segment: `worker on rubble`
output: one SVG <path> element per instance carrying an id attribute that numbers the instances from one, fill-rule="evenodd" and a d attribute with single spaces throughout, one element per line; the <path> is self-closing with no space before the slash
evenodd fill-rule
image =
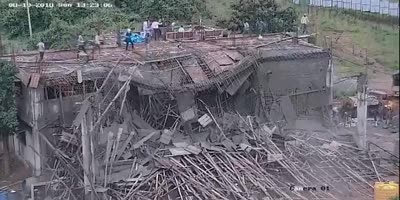
<path id="1" fill-rule="evenodd" d="M 378 110 L 372 110 L 372 112 L 371 112 L 373 116 L 374 120 L 374 127 L 378 127 L 378 113 L 379 115 Z"/>
<path id="2" fill-rule="evenodd" d="M 257 31 L 258 29 L 258 35 L 259 33 L 258 39 L 262 39 L 262 35 L 264 32 L 266 27 L 264 22 L 262 20 L 258 20 L 256 23 Z"/>
<path id="3" fill-rule="evenodd" d="M 154 20 L 151 25 L 151 29 L 153 30 L 153 34 L 154 40 L 156 40 L 160 38 L 161 36 L 161 30 L 159 28 L 160 22 L 158 20 Z"/>
<path id="4" fill-rule="evenodd" d="M 94 47 L 98 49 L 100 55 L 101 50 L 100 45 L 101 44 L 100 39 L 100 34 L 98 31 L 97 34 L 95 36 L 94 43 Z"/>
<path id="5" fill-rule="evenodd" d="M 386 120 L 385 122 L 386 126 L 390 126 L 391 124 L 392 117 L 393 115 L 393 111 L 391 107 L 390 106 L 386 106 Z"/>
<path id="6" fill-rule="evenodd" d="M 147 19 L 143 22 L 142 31 L 145 32 L 146 32 L 148 28 L 149 24 L 149 20 Z"/>
<path id="7" fill-rule="evenodd" d="M 309 22 L 309 20 L 307 14 L 305 13 L 301 19 L 301 24 L 302 34 L 308 33 L 307 32 L 307 26 Z"/>
<path id="8" fill-rule="evenodd" d="M 131 29 L 128 28 L 126 33 L 125 35 L 126 49 L 127 52 L 128 48 L 130 43 L 132 45 L 132 49 L 134 49 L 134 45 L 132 39 L 131 41 L 132 32 L 131 34 Z"/>
<path id="9" fill-rule="evenodd" d="M 86 54 L 87 54 L 86 50 L 84 46 L 85 46 L 85 42 L 81 34 L 81 32 L 78 37 L 78 53 L 77 57 L 79 58 L 79 54 L 81 50 Z"/>
<path id="10" fill-rule="evenodd" d="M 43 41 L 43 40 L 42 38 L 38 44 L 37 43 L 40 58 L 39 61 L 40 63 L 43 59 L 45 50 L 45 45 Z"/>
<path id="11" fill-rule="evenodd" d="M 178 30 L 178 32 L 185 32 L 185 28 L 184 30 L 183 26 L 182 24 Z"/>
<path id="12" fill-rule="evenodd" d="M 243 27 L 243 34 L 248 34 L 250 30 L 250 27 L 248 22 L 244 22 Z"/>

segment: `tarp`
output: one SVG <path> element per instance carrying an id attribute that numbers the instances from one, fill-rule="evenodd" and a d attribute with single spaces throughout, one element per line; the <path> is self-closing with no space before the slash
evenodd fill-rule
<path id="1" fill-rule="evenodd" d="M 131 42 L 135 43 L 134 44 L 138 43 L 142 43 L 145 42 L 145 38 L 138 34 L 134 33 L 133 32 L 130 38 Z"/>

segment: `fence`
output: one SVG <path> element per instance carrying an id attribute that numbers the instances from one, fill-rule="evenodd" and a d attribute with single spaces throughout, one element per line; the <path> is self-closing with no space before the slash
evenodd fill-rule
<path id="1" fill-rule="evenodd" d="M 305 4 L 312 6 L 331 8 L 345 9 L 358 11 L 375 13 L 379 14 L 392 16 L 395 17 L 399 17 L 399 2 L 391 2 L 388 0 L 310 0 L 307 2 L 303 2 L 300 0 L 293 0 L 293 3 L 298 5 Z"/>

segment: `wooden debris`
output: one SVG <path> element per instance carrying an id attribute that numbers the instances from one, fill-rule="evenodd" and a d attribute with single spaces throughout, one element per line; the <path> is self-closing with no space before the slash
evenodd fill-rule
<path id="1" fill-rule="evenodd" d="M 23 84 L 27 87 L 29 86 L 29 83 L 31 76 L 32 75 L 26 72 L 22 69 L 19 69 L 19 71 L 16 76 L 20 79 Z"/>
<path id="2" fill-rule="evenodd" d="M 94 110 L 86 126 L 76 123 L 72 131 L 82 131 L 78 127 L 90 129 L 91 158 L 93 162 L 89 171 L 83 170 L 81 158 L 82 152 L 81 141 L 77 140 L 77 146 L 67 144 L 63 142 L 58 143 L 60 148 L 45 140 L 56 155 L 53 179 L 62 179 L 66 184 L 53 186 L 60 192 L 60 199 L 71 199 L 69 192 L 64 192 L 71 188 L 83 189 L 83 174 L 88 174 L 91 191 L 97 199 L 217 199 L 223 200 L 238 199 L 242 200 L 253 199 L 341 199 L 334 196 L 338 193 L 348 194 L 356 192 L 364 199 L 370 199 L 373 186 L 370 183 L 387 175 L 398 175 L 397 171 L 361 156 L 360 150 L 338 142 L 315 138 L 312 134 L 291 132 L 290 138 L 275 134 L 278 125 L 265 124 L 253 116 L 243 117 L 238 114 L 228 114 L 220 104 L 225 104 L 219 99 L 216 105 L 208 106 L 202 100 L 193 98 L 194 94 L 188 92 L 178 95 L 157 93 L 160 97 L 140 97 L 140 105 L 132 105 L 129 94 L 120 96 L 122 92 L 127 93 L 130 77 L 122 87 L 114 88 L 105 82 L 89 103 L 83 103 L 80 112 L 85 113 L 89 107 Z M 299 185 L 318 185 L 335 184 L 335 191 L 301 193 L 290 191 L 288 183 Z M 289 121 L 294 118 L 289 97 L 283 97 L 275 111 L 281 113 Z M 197 123 L 193 123 L 192 133 L 181 128 L 198 113 L 202 115 Z M 74 141 L 70 135 L 64 133 L 64 141 Z M 235 55 L 224 54 L 230 61 L 235 60 Z M 190 114 L 179 115 L 190 109 Z M 75 120 L 81 121 L 79 113 Z M 205 106 L 197 105 L 198 101 Z M 349 182 L 345 187 L 339 187 Z M 148 104 L 142 103 L 149 100 Z M 106 80 L 110 79 L 111 73 Z"/>
<path id="3" fill-rule="evenodd" d="M 192 153 L 188 151 L 183 148 L 169 148 L 168 150 L 171 152 L 172 156 L 175 156 L 188 155 Z"/>
<path id="4" fill-rule="evenodd" d="M 193 108 L 191 108 L 181 113 L 181 116 L 182 118 L 185 122 L 188 121 L 195 119 L 196 115 Z"/>
<path id="5" fill-rule="evenodd" d="M 174 133 L 175 132 L 173 132 L 169 130 L 165 129 L 164 131 L 163 129 L 163 132 L 160 138 L 160 142 L 164 144 L 167 144 L 167 146 L 170 142 Z"/>
<path id="6" fill-rule="evenodd" d="M 60 139 L 60 141 L 63 141 L 69 144 L 72 144 L 76 146 L 78 145 L 78 141 L 75 135 L 73 135 L 64 131 L 62 131 Z"/>
<path id="7" fill-rule="evenodd" d="M 41 75 L 37 73 L 33 73 L 32 75 L 31 73 L 31 77 L 29 87 L 33 88 L 37 88 L 40 80 Z"/>
<path id="8" fill-rule="evenodd" d="M 212 119 L 206 114 L 203 115 L 203 116 L 198 119 L 198 122 L 204 127 L 205 127 L 211 123 L 212 121 Z"/>
<path id="9" fill-rule="evenodd" d="M 147 129 L 154 130 L 154 128 L 152 127 L 145 121 L 139 116 L 135 113 L 132 114 L 133 122 L 139 129 Z"/>
<path id="10" fill-rule="evenodd" d="M 159 131 L 155 131 L 151 133 L 150 134 L 143 138 L 132 146 L 133 149 L 136 149 L 143 145 L 144 143 L 145 142 L 151 138 L 155 135 L 160 133 Z"/>
<path id="11" fill-rule="evenodd" d="M 82 71 L 81 70 L 77 70 L 77 79 L 78 83 L 82 83 L 83 81 L 82 75 Z"/>
<path id="12" fill-rule="evenodd" d="M 283 155 L 281 154 L 268 154 L 267 162 L 276 162 L 282 160 L 283 160 Z"/>
<path id="13" fill-rule="evenodd" d="M 78 114 L 73 121 L 73 126 L 75 127 L 79 127 L 80 124 L 83 118 L 91 105 L 90 100 L 89 102 L 89 98 L 86 98 L 82 103 L 81 107 L 78 113 Z"/>

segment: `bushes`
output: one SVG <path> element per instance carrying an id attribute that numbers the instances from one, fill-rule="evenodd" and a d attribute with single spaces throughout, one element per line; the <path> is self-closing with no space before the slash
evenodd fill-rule
<path id="1" fill-rule="evenodd" d="M 75 38 L 76 36 L 76 30 L 77 32 L 76 26 L 70 25 L 67 22 L 57 19 L 50 24 L 50 27 L 46 30 L 35 34 L 33 38 L 28 40 L 28 49 L 33 50 L 31 49 L 36 49 L 36 44 L 41 40 L 39 39 L 43 39 L 47 46 L 48 47 L 52 49 L 63 49 L 72 47 L 71 41 L 75 34 Z"/>
<path id="2" fill-rule="evenodd" d="M 296 27 L 296 14 L 295 10 L 290 7 L 282 10 L 274 0 L 241 0 L 236 4 L 232 5 L 233 15 L 231 19 L 229 24 L 233 23 L 237 25 L 233 27 L 242 27 L 244 22 L 248 22 L 252 31 L 258 31 L 260 24 L 263 26 L 264 32 L 275 32 L 294 31 Z"/>
<path id="3" fill-rule="evenodd" d="M 4 1 L 0 6 L 0 29 L 4 31 L 9 38 L 27 43 L 28 49 L 36 49 L 36 45 L 42 37 L 49 48 L 68 48 L 76 45 L 77 32 L 83 32 L 83 36 L 87 39 L 92 38 L 98 30 L 106 31 L 130 27 L 136 22 L 140 21 L 147 17 L 154 17 L 168 21 L 180 20 L 185 21 L 198 20 L 200 17 L 205 18 L 210 17 L 205 4 L 205 0 L 139 0 L 135 1 L 123 0 L 114 0 L 115 4 L 113 8 L 79 8 L 75 7 L 69 8 L 37 8 L 31 7 L 30 11 L 33 35 L 33 38 L 29 38 L 29 30 L 26 9 L 22 8 L 9 8 L 8 4 L 10 0 L 2 0 Z M 31 3 L 58 2 L 53 0 L 30 0 Z M 87 1 L 100 3 L 109 1 L 103 0 L 89 0 Z"/>
<path id="4" fill-rule="evenodd" d="M 128 16 L 122 13 L 116 11 L 114 12 L 111 10 L 101 10 L 92 15 L 87 17 L 77 22 L 77 24 L 72 24 L 60 19 L 55 18 L 46 30 L 39 32 L 35 33 L 33 38 L 28 40 L 28 49 L 33 50 L 37 48 L 36 46 L 39 41 L 42 38 L 46 44 L 46 47 L 53 49 L 63 49 L 72 48 L 76 47 L 76 42 L 78 34 L 81 32 L 85 39 L 94 39 L 95 34 L 99 30 L 111 30 L 118 26 L 127 26 L 129 23 Z M 116 20 L 119 23 L 115 23 Z"/>

